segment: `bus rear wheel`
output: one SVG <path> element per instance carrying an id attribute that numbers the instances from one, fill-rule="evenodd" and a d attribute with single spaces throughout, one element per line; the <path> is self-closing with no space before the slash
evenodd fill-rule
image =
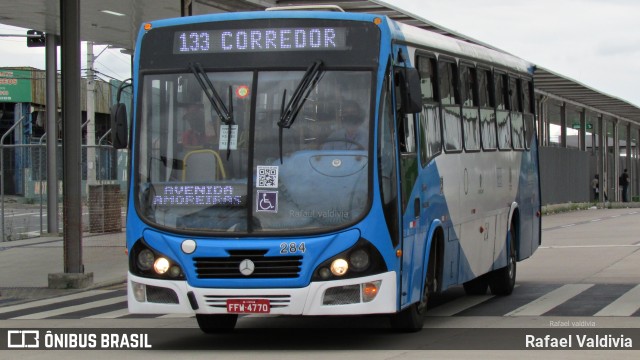
<path id="1" fill-rule="evenodd" d="M 232 314 L 219 314 L 221 315 L 213 314 L 196 314 L 196 319 L 200 328 L 203 332 L 208 334 L 229 332 L 233 330 L 235 326 L 237 321 L 238 315 Z"/>
<path id="2" fill-rule="evenodd" d="M 507 264 L 505 267 L 495 270 L 490 274 L 489 281 L 489 287 L 493 295 L 505 296 L 511 294 L 515 286 L 516 276 L 516 268 L 517 258 L 515 244 L 515 240 L 517 232 L 514 224 L 512 224 L 509 233 L 509 239 L 507 244 L 508 248 L 508 253 Z"/>

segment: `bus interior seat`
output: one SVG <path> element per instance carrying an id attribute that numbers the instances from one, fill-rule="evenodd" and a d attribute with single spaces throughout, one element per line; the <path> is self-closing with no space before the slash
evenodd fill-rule
<path id="1" fill-rule="evenodd" d="M 189 182 L 202 182 L 226 178 L 226 174 L 224 168 L 220 155 L 215 150 L 193 150 L 186 154 L 183 160 L 183 169 L 182 180 Z"/>

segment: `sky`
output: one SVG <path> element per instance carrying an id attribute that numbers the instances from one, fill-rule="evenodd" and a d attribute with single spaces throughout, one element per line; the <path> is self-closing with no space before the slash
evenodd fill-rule
<path id="1" fill-rule="evenodd" d="M 604 93 L 621 99 L 640 107 L 640 20 L 640 0 L 385 0 L 394 5 L 454 31 L 491 45 Z M 4 49 L 0 60 L 0 66 L 31 66 L 44 69 L 44 48 L 27 48 L 25 38 L 0 37 L 0 48 Z M 95 67 L 106 81 L 110 76 L 121 80 L 130 77 L 130 57 L 114 49 L 108 49 L 97 58 Z M 0 34 L 24 34 L 25 30 L 0 24 Z M 86 47 L 83 43 L 81 66 L 86 69 L 85 51 Z M 99 54 L 105 46 L 95 46 L 94 53 Z"/>
<path id="2" fill-rule="evenodd" d="M 444 27 L 491 45 L 604 93 L 621 99 L 640 107 L 640 20 L 640 0 L 400 0 L 384 0 Z"/>
<path id="3" fill-rule="evenodd" d="M 26 66 L 45 70 L 45 47 L 31 48 L 26 47 L 26 37 L 14 37 L 5 35 L 26 35 L 26 29 L 0 24 L 0 32 L 3 36 L 0 39 L 0 47 L 3 51 L 0 57 L 0 67 L 21 67 Z M 120 49 L 108 49 L 102 52 L 108 46 L 102 45 L 96 45 L 93 50 L 95 59 L 94 68 L 100 72 L 96 75 L 104 81 L 112 79 L 124 80 L 131 76 L 131 56 L 120 53 Z M 86 57 L 86 42 L 82 42 L 80 50 L 82 56 L 80 66 L 84 77 L 87 66 Z M 58 57 L 60 56 L 60 50 L 58 47 Z M 60 67 L 60 60 L 58 59 L 58 67 Z"/>

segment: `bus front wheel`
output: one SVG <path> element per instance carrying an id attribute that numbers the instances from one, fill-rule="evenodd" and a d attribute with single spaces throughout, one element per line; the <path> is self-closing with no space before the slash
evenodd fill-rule
<path id="1" fill-rule="evenodd" d="M 238 315 L 232 314 L 210 315 L 212 314 L 196 314 L 196 319 L 201 330 L 205 333 L 209 334 L 218 333 L 229 332 L 233 330 L 235 326 L 237 321 Z"/>
<path id="2" fill-rule="evenodd" d="M 420 331 L 423 327 L 424 318 L 427 308 L 430 292 L 429 286 L 425 285 L 425 289 L 422 297 L 420 301 L 409 306 L 403 310 L 391 316 L 391 325 L 393 329 L 404 332 L 415 332 Z"/>

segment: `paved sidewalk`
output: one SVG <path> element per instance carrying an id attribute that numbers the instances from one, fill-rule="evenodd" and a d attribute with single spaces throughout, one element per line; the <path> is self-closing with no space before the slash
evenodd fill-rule
<path id="1" fill-rule="evenodd" d="M 85 273 L 93 272 L 94 282 L 89 288 L 79 289 L 48 289 L 48 273 L 64 273 L 63 236 L 51 237 L 43 237 L 12 241 L 0 242 L 0 306 L 16 303 L 58 296 L 87 290 L 91 288 L 103 287 L 111 285 L 121 284 L 125 283 L 128 266 L 127 257 L 125 253 L 126 247 L 125 233 L 123 228 L 123 232 L 98 234 L 84 233 L 82 240 L 83 244 L 82 257 L 85 268 Z"/>

